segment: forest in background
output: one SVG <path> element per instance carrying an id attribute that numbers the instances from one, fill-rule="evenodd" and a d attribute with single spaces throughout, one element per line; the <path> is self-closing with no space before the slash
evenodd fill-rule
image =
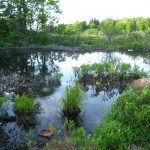
<path id="1" fill-rule="evenodd" d="M 91 19 L 89 23 L 85 21 L 79 22 L 72 24 L 64 25 L 66 24 L 60 24 L 52 29 L 55 36 L 55 42 L 63 45 L 70 46 L 80 46 L 81 48 L 88 47 L 107 47 L 123 49 L 131 49 L 129 48 L 141 50 L 148 49 L 150 48 L 149 39 L 150 41 L 150 18 L 145 18 L 140 17 L 136 18 L 126 18 L 115 20 L 108 18 L 104 20 L 100 21 L 96 19 Z"/>
<path id="2" fill-rule="evenodd" d="M 58 24 L 58 20 L 55 13 L 61 13 L 58 5 L 59 1 L 47 0 L 34 0 L 30 1 L 22 0 L 2 0 L 0 3 L 0 47 L 9 46 L 19 46 L 42 45 L 49 45 L 54 44 L 68 46 L 78 46 L 82 48 L 99 47 L 106 47 L 122 49 L 129 49 L 146 50 L 150 48 L 150 18 L 144 18 L 140 17 L 136 18 L 126 18 L 115 20 L 108 18 L 104 20 L 100 21 L 94 18 L 88 22 L 84 21 L 77 22 L 72 24 Z"/>

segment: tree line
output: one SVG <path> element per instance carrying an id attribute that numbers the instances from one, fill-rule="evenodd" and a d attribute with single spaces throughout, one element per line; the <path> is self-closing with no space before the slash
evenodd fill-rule
<path id="1" fill-rule="evenodd" d="M 126 48 L 145 49 L 150 48 L 149 39 L 150 41 L 150 18 L 144 18 L 140 17 L 136 18 L 126 18 L 115 20 L 110 18 L 100 21 L 95 18 L 91 19 L 89 22 L 83 21 L 79 21 L 75 23 L 71 24 L 58 24 L 58 20 L 55 13 L 61 13 L 58 0 L 1 0 L 0 3 L 0 46 L 25 46 L 35 44 L 39 45 L 52 44 L 71 46 L 89 47 L 94 46 L 103 47 Z"/>
<path id="2" fill-rule="evenodd" d="M 106 30 L 110 30 L 108 31 L 111 32 L 113 31 L 117 33 L 123 33 L 127 32 L 128 33 L 136 31 L 143 31 L 150 30 L 150 18 L 145 18 L 139 17 L 137 18 L 126 18 L 115 20 L 108 18 L 104 20 L 100 21 L 99 20 L 94 18 L 89 21 L 89 23 L 85 21 L 77 22 L 73 24 L 60 24 L 53 29 L 55 29 L 55 33 L 60 34 L 64 34 L 68 35 L 75 34 L 77 32 L 82 32 L 82 33 L 87 30 L 95 29 L 98 31 L 94 33 L 93 34 L 97 33 L 97 35 L 99 31 L 106 32 Z"/>
<path id="3" fill-rule="evenodd" d="M 138 17 L 136 18 L 126 18 L 115 20 L 110 18 L 100 21 L 99 20 L 94 18 L 89 21 L 90 22 L 83 21 L 77 22 L 73 24 L 57 24 L 59 25 L 53 27 L 52 29 L 54 34 L 56 35 L 54 36 L 59 35 L 60 40 L 58 41 L 62 41 L 65 39 L 67 39 L 63 42 L 60 43 L 63 44 L 68 45 L 70 46 L 75 45 L 83 47 L 89 47 L 93 46 L 104 47 L 110 47 L 127 49 L 130 48 L 137 49 L 141 49 L 141 50 L 150 48 L 150 45 L 148 41 L 150 40 L 150 18 L 146 18 Z M 62 38 L 60 38 L 61 35 Z"/>

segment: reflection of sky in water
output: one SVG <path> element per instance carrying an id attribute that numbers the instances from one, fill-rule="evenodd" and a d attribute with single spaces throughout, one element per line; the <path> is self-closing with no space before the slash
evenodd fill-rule
<path id="1" fill-rule="evenodd" d="M 84 64 L 91 64 L 96 62 L 100 62 L 104 59 L 107 54 L 108 53 L 96 52 L 92 52 L 94 53 L 89 53 L 81 54 L 75 59 L 71 59 L 73 58 L 65 56 L 65 61 L 62 61 L 54 60 L 54 64 L 55 64 L 60 68 L 60 72 L 63 73 L 63 77 L 61 79 L 61 86 L 55 89 L 55 91 L 52 95 L 42 98 L 37 98 L 37 101 L 39 101 L 41 105 L 41 113 L 38 113 L 36 117 L 37 124 L 34 130 L 36 134 L 43 129 L 48 127 L 50 123 L 54 123 L 56 127 L 56 128 L 61 129 L 62 124 L 61 113 L 61 98 L 65 93 L 65 87 L 70 83 L 72 83 L 74 76 L 72 67 L 78 67 Z M 84 114 L 83 116 L 84 120 L 79 123 L 88 131 L 91 132 L 93 126 L 102 123 L 105 115 L 108 108 L 119 95 L 117 90 L 115 88 L 114 90 L 115 94 L 110 98 L 108 94 L 104 94 L 103 90 L 98 96 L 93 96 L 93 89 L 90 85 L 88 92 L 86 92 L 86 98 L 82 107 L 81 115 Z M 148 71 L 150 70 L 150 64 L 146 63 L 144 63 L 144 61 L 142 57 L 138 56 L 134 57 L 135 56 L 129 56 L 125 54 L 122 54 L 118 52 L 113 52 L 115 53 L 111 53 L 111 57 L 116 57 L 120 58 L 122 62 L 129 63 L 133 66 L 134 66 L 134 64 L 138 65 L 141 69 L 143 68 Z M 35 70 L 34 75 L 38 75 L 39 73 L 39 63 L 41 63 L 40 57 L 39 60 L 33 59 L 35 66 Z M 7 126 L 14 128 L 14 125 L 15 126 L 15 130 L 12 132 L 16 132 L 20 130 L 16 124 L 12 123 L 5 125 L 5 130 L 7 131 L 8 130 Z M 49 60 L 46 64 L 51 63 Z M 49 78 L 48 74 L 45 79 Z M 49 71 L 52 68 L 48 67 Z M 30 56 L 34 58 L 36 57 L 32 56 Z M 110 100 L 105 100 L 105 99 L 109 99 Z M 49 54 L 48 52 L 47 55 Z"/>
<path id="2" fill-rule="evenodd" d="M 100 61 L 102 57 L 102 53 L 85 53 L 87 54 L 82 55 L 84 54 L 79 55 L 78 59 L 76 60 L 77 59 L 73 59 L 69 57 L 68 56 L 64 62 L 60 62 L 56 61 L 55 62 L 60 68 L 60 72 L 62 72 L 64 76 L 63 78 L 62 76 L 62 82 L 67 81 L 69 81 L 73 79 L 73 67 L 79 67 L 84 64 L 89 64 L 89 63 L 91 64 L 97 62 L 99 62 Z"/>
<path id="3" fill-rule="evenodd" d="M 79 55 L 78 59 L 77 60 L 73 59 L 72 59 L 69 57 L 66 58 L 66 61 L 62 62 L 55 61 L 55 63 L 59 66 L 61 70 L 60 71 L 64 74 L 64 78 L 63 76 L 62 81 L 68 81 L 72 79 L 73 73 L 73 69 L 71 68 L 75 67 L 79 67 L 84 64 L 91 64 L 97 62 L 101 62 L 103 58 L 104 58 L 106 53 L 99 52 L 95 52 L 93 53 L 87 53 L 83 55 L 84 54 Z M 141 68 L 140 69 L 144 68 L 145 71 L 149 71 L 150 69 L 150 65 L 143 62 L 143 58 L 139 56 L 135 57 L 131 57 L 125 54 L 122 54 L 118 52 L 115 52 L 111 54 L 113 58 L 114 57 L 120 58 L 121 61 L 126 63 L 130 63 L 132 66 L 137 65 Z"/>
<path id="4" fill-rule="evenodd" d="M 49 99 L 51 99 L 48 103 L 46 102 L 43 107 L 45 110 L 45 116 L 46 114 L 48 115 L 46 111 L 50 111 L 49 115 L 54 113 L 53 111 L 55 111 L 55 115 L 54 116 L 56 116 L 60 119 L 60 113 L 61 97 L 65 92 L 65 88 L 68 84 L 72 83 L 74 77 L 73 72 L 73 67 L 78 67 L 84 64 L 91 64 L 96 62 L 100 62 L 105 58 L 105 54 L 101 52 L 93 52 L 95 53 L 90 53 L 80 54 L 78 58 L 77 59 L 73 59 L 70 57 L 66 57 L 66 60 L 62 62 L 55 61 L 55 64 L 59 66 L 60 68 L 60 72 L 64 74 L 61 80 L 62 85 L 57 90 L 52 96 L 49 96 Z M 114 91 L 117 92 L 111 98 L 107 95 L 102 92 L 96 97 L 92 96 L 93 94 L 93 90 L 90 86 L 90 88 L 86 94 L 86 99 L 84 103 L 83 108 L 81 113 L 83 114 L 84 112 L 84 121 L 80 123 L 83 126 L 89 131 L 91 131 L 93 126 L 102 122 L 105 115 L 106 111 L 115 99 L 119 96 L 118 91 Z M 137 65 L 141 68 L 145 67 L 145 71 L 149 69 L 149 65 L 143 63 L 143 58 L 141 57 L 137 57 L 134 59 L 126 54 L 122 54 L 118 52 L 115 52 L 111 54 L 112 57 L 116 57 L 120 58 L 122 62 L 129 63 L 130 63 L 133 67 L 135 63 Z M 52 115 L 50 116 L 54 119 L 50 119 L 57 123 L 56 118 L 52 117 Z M 53 108 L 50 109 L 50 107 L 53 107 L 53 105 L 57 106 L 55 109 Z M 109 99 L 110 100 L 105 101 L 103 100 L 105 99 Z M 49 108 L 49 110 L 48 109 L 46 110 L 45 108 Z M 49 106 L 49 107 L 46 106 L 50 105 Z"/>
<path id="5" fill-rule="evenodd" d="M 120 58 L 122 61 L 122 62 L 129 63 L 133 66 L 136 65 L 140 67 L 140 69 L 143 69 L 143 67 L 145 71 L 150 71 L 150 64 L 148 64 L 144 63 L 144 61 L 142 57 L 138 56 L 133 56 L 131 57 L 125 54 L 117 53 L 116 52 L 115 56 Z"/>

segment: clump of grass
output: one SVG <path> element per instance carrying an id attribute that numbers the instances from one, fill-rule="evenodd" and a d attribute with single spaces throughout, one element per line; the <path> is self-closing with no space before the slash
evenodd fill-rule
<path id="1" fill-rule="evenodd" d="M 0 109 L 2 107 L 3 103 L 7 101 L 8 99 L 8 97 L 0 97 Z"/>
<path id="2" fill-rule="evenodd" d="M 24 95 L 21 96 L 17 95 L 15 100 L 14 109 L 15 112 L 21 114 L 30 114 L 34 112 L 35 112 L 34 98 L 32 97 L 30 97 L 24 94 Z"/>
<path id="3" fill-rule="evenodd" d="M 84 93 L 82 91 L 80 86 L 78 85 L 68 85 L 66 88 L 66 92 L 64 97 L 62 99 L 63 111 L 64 115 L 72 115 L 76 114 L 80 112 L 80 105 L 82 104 L 84 97 Z"/>

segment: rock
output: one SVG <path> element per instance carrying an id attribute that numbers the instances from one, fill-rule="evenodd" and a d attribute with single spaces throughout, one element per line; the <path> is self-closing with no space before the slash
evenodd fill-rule
<path id="1" fill-rule="evenodd" d="M 50 128 L 46 128 L 48 129 L 45 129 L 40 132 L 39 133 L 38 135 L 44 138 L 50 138 L 54 135 L 52 129 Z"/>
<path id="2" fill-rule="evenodd" d="M 132 144 L 128 146 L 127 150 L 144 150 L 142 148 L 133 144 Z"/>
<path id="3" fill-rule="evenodd" d="M 146 86 L 150 86 L 150 78 L 144 78 L 140 79 L 133 81 L 131 85 L 132 85 L 133 88 L 139 90 L 137 89 L 142 89 Z"/>

